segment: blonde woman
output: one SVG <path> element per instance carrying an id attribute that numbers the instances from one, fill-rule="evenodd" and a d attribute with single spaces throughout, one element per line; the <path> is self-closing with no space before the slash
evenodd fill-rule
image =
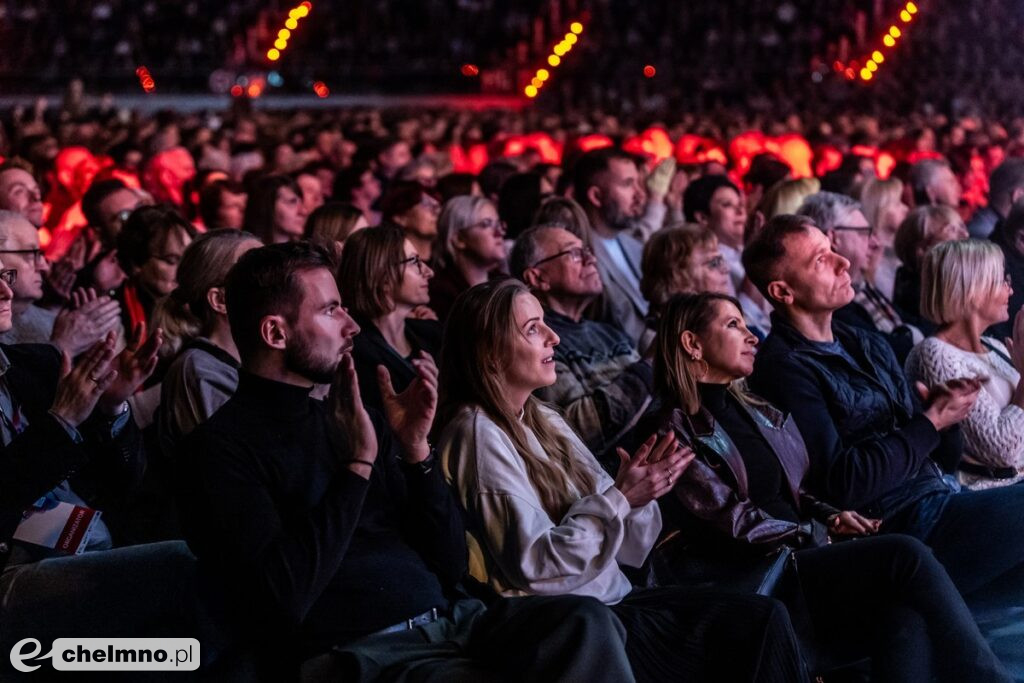
<path id="1" fill-rule="evenodd" d="M 972 410 L 962 424 L 965 446 L 959 474 L 962 483 L 972 488 L 986 488 L 1011 484 L 1024 479 L 1024 385 L 1021 381 L 1021 371 L 1024 367 L 1024 317 L 1019 312 L 1013 326 L 1013 339 L 1004 344 L 982 334 L 990 325 L 1008 320 L 1008 305 L 1012 290 L 1004 275 L 1004 257 L 999 247 L 989 241 L 963 240 L 940 244 L 926 253 L 922 266 L 922 313 L 938 325 L 937 333 L 914 348 L 906 362 L 907 375 L 913 380 L 932 386 L 962 377 L 987 377 Z"/>
<path id="2" fill-rule="evenodd" d="M 967 239 L 968 235 L 966 227 L 958 213 L 950 207 L 941 205 L 921 206 L 910 211 L 897 230 L 893 244 L 894 250 L 902 265 L 897 271 L 894 285 L 893 302 L 906 320 L 928 333 L 934 332 L 934 325 L 921 315 L 920 307 L 921 297 L 921 264 L 926 252 L 938 244 L 948 241 Z"/>
<path id="3" fill-rule="evenodd" d="M 661 531 L 661 515 L 656 499 L 668 491 L 689 463 L 693 453 L 677 447 L 674 435 L 648 439 L 632 458 L 619 448 L 621 463 L 614 479 L 604 472 L 594 457 L 558 414 L 533 397 L 533 392 L 556 381 L 552 349 L 560 340 L 544 322 L 542 306 L 522 282 L 510 279 L 475 286 L 458 299 L 449 318 L 441 357 L 439 413 L 435 424 L 445 425 L 438 446 L 443 465 L 466 513 L 470 532 L 470 570 L 473 576 L 505 597 L 572 594 L 590 596 L 610 605 L 627 629 L 627 652 L 637 680 L 804 680 L 786 615 L 777 612 L 778 603 L 758 595 L 723 595 L 672 588 L 635 589 L 619 565 L 638 567 L 644 563 Z"/>
<path id="4" fill-rule="evenodd" d="M 869 223 L 874 229 L 874 236 L 880 247 L 877 251 L 872 252 L 865 270 L 865 277 L 877 287 L 887 298 L 892 299 L 896 273 L 900 263 L 893 246 L 897 229 L 909 212 L 909 208 L 902 200 L 904 185 L 898 178 L 880 179 L 871 177 L 865 184 L 861 193 L 861 204 L 863 212 Z"/>

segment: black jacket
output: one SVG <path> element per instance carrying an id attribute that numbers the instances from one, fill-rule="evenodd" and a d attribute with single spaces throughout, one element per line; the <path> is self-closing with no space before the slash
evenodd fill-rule
<path id="1" fill-rule="evenodd" d="M 362 331 L 355 337 L 352 355 L 359 382 L 361 397 L 364 405 L 383 412 L 382 400 L 377 379 L 377 365 L 383 365 L 388 369 L 394 389 L 400 393 L 418 377 L 414 366 L 388 343 L 372 322 L 361 318 L 357 321 Z M 413 357 L 418 356 L 419 351 L 425 351 L 439 361 L 442 332 L 442 325 L 436 320 L 407 319 L 405 323 L 407 337 L 414 348 Z"/>
<path id="2" fill-rule="evenodd" d="M 810 474 L 805 484 L 810 492 L 843 509 L 856 509 L 874 517 L 886 517 L 933 493 L 949 492 L 932 457 L 952 472 L 962 452 L 962 440 L 958 427 L 940 434 L 923 414 L 889 345 L 881 336 L 833 321 L 834 338 L 858 361 L 859 367 L 838 355 L 829 354 L 814 346 L 783 318 L 773 314 L 772 331 L 759 351 L 751 381 L 752 389 L 792 415 L 806 443 L 811 460 Z"/>
<path id="3" fill-rule="evenodd" d="M 28 427 L 6 446 L 0 446 L 0 567 L 8 560 L 11 539 L 22 518 L 22 513 L 37 500 L 67 478 L 74 492 L 96 509 L 106 510 L 113 506 L 141 480 L 145 465 L 141 434 L 131 418 L 115 440 L 110 437 L 110 422 L 97 414 L 78 427 L 84 442 L 76 444 L 61 424 L 48 412 L 53 402 L 60 374 L 61 358 L 55 347 L 44 344 L 0 345 L 11 364 L 4 377 L 10 394 L 27 419 Z"/>

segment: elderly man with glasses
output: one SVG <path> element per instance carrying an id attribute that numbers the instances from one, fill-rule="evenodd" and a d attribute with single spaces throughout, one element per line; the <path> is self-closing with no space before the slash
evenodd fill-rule
<path id="1" fill-rule="evenodd" d="M 905 360 L 911 348 L 924 337 L 918 329 L 905 323 L 902 315 L 892 301 L 864 277 L 864 269 L 881 246 L 875 237 L 873 228 L 866 218 L 859 203 L 846 195 L 829 192 L 819 192 L 808 197 L 796 213 L 810 218 L 829 239 L 834 250 L 850 262 L 849 274 L 855 294 L 853 301 L 833 313 L 836 320 L 858 328 L 882 334 L 893 349 L 901 363 Z"/>
<path id="2" fill-rule="evenodd" d="M 510 257 L 510 272 L 529 285 L 544 308 L 544 321 L 561 338 L 554 350 L 557 379 L 555 384 L 542 390 L 541 398 L 560 406 L 566 419 L 605 466 L 617 465 L 616 444 L 635 424 L 650 402 L 653 380 L 651 363 L 641 359 L 628 335 L 612 325 L 582 318 L 584 311 L 604 290 L 594 254 L 576 235 L 558 225 L 540 225 L 525 231 L 516 241 Z"/>
<path id="3" fill-rule="evenodd" d="M 75 291 L 68 308 L 53 310 L 40 307 L 37 303 L 43 296 L 43 278 L 51 268 L 40 249 L 37 230 L 33 224 L 21 214 L 0 209 L 0 259 L 16 273 L 16 279 L 9 283 L 13 292 L 12 309 L 14 326 L 0 334 L 0 342 L 9 344 L 26 343 L 51 343 L 71 357 L 76 356 L 119 327 L 120 305 L 106 296 L 98 297 L 92 292 Z"/>

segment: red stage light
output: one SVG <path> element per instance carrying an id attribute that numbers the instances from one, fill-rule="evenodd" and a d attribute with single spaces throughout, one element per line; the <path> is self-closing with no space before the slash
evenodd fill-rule
<path id="1" fill-rule="evenodd" d="M 466 63 L 461 68 L 461 72 L 463 76 L 468 77 L 476 77 L 479 73 L 479 69 L 476 65 Z"/>
<path id="2" fill-rule="evenodd" d="M 643 75 L 648 78 L 654 77 L 656 73 L 656 70 L 654 66 L 648 64 L 644 66 L 643 71 Z"/>
<path id="3" fill-rule="evenodd" d="M 235 84 L 230 89 L 230 94 L 234 97 L 240 97 L 243 93 L 243 89 L 241 85 Z"/>

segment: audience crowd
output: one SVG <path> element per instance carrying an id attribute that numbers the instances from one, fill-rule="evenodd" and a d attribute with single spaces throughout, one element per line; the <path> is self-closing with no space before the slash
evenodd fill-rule
<path id="1" fill-rule="evenodd" d="M 872 116 L 827 121 L 692 119 L 645 128 L 613 118 L 429 111 L 229 112 L 216 125 L 192 115 L 121 118 L 40 110 L 6 119 L 0 195 L 0 651 L 25 638 L 196 636 L 203 646 L 198 677 L 219 680 L 451 680 L 1006 681 L 1024 678 L 1024 487 L 1024 124 L 925 115 L 888 129 Z"/>

